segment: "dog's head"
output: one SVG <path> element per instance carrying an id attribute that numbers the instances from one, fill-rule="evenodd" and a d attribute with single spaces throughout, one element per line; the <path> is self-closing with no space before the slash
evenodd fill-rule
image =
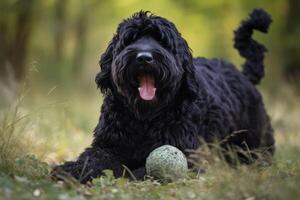
<path id="1" fill-rule="evenodd" d="M 103 93 L 110 90 L 112 94 L 127 104 L 136 112 L 140 114 L 151 110 L 153 111 L 167 105 L 171 102 L 183 98 L 193 99 L 197 94 L 197 90 L 194 72 L 194 67 L 190 50 L 186 42 L 178 31 L 173 23 L 161 17 L 153 15 L 148 12 L 140 11 L 122 22 L 119 26 L 116 33 L 105 52 L 101 57 L 100 63 L 101 71 L 96 77 L 96 83 Z"/>

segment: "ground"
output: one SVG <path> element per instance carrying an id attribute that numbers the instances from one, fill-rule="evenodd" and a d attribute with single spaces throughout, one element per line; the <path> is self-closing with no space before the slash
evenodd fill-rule
<path id="1" fill-rule="evenodd" d="M 72 159 L 91 142 L 93 129 L 96 124 L 100 107 L 101 98 L 94 93 L 82 95 L 78 91 L 67 95 L 56 88 L 49 88 L 43 92 L 26 91 L 20 101 L 8 110 L 1 112 L 0 135 L 0 199 L 143 199 L 244 199 L 248 200 L 261 199 L 295 199 L 300 196 L 300 161 L 299 157 L 300 151 L 300 100 L 293 95 L 293 91 L 288 87 L 282 87 L 273 91 L 263 91 L 266 106 L 271 116 L 274 127 L 276 131 L 277 148 L 272 165 L 255 164 L 250 166 L 238 166 L 234 168 L 227 166 L 225 162 L 213 153 L 206 150 L 200 153 L 203 159 L 201 163 L 206 172 L 198 174 L 191 174 L 190 178 L 167 184 L 162 184 L 154 181 L 136 182 L 128 182 L 126 178 L 117 179 L 113 178 L 110 171 L 106 171 L 106 176 L 94 180 L 93 187 L 80 185 L 71 180 L 66 183 L 53 183 L 47 175 L 52 165 L 67 159 Z"/>

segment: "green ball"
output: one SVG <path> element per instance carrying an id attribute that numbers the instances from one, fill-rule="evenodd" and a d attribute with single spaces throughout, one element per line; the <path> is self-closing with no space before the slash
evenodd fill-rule
<path id="1" fill-rule="evenodd" d="M 158 148 L 157 148 L 150 153 L 146 160 L 146 170 L 147 174 L 157 179 L 167 181 L 174 181 L 187 176 L 188 168 L 187 160 L 184 154 L 180 150 L 173 146 L 168 145 L 164 145 Z"/>

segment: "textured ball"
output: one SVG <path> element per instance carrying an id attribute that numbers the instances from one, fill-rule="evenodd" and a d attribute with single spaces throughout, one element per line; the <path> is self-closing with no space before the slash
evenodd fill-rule
<path id="1" fill-rule="evenodd" d="M 170 181 L 174 181 L 180 178 L 182 178 L 186 177 L 188 170 L 187 160 L 184 154 L 180 150 L 173 146 L 168 145 L 164 145 L 152 151 L 149 155 L 146 160 L 146 170 L 147 174 L 157 179 L 161 180 Z"/>

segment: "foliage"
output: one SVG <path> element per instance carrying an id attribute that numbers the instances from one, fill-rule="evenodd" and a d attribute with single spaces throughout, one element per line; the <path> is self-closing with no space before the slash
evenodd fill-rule
<path id="1" fill-rule="evenodd" d="M 24 58 L 26 71 L 30 73 L 30 82 L 37 83 L 44 82 L 69 84 L 74 79 L 79 79 L 81 83 L 90 86 L 91 78 L 99 69 L 97 65 L 99 57 L 106 47 L 121 20 L 140 10 L 150 10 L 155 14 L 163 16 L 174 22 L 189 44 L 195 56 L 214 57 L 223 57 L 239 65 L 242 61 L 232 44 L 233 30 L 237 28 L 240 20 L 244 19 L 251 10 L 256 7 L 261 7 L 267 10 L 272 16 L 274 22 L 271 27 L 270 33 L 266 36 L 257 35 L 258 39 L 268 46 L 269 52 L 265 65 L 273 67 L 267 69 L 267 73 L 277 78 L 286 75 L 281 71 L 292 71 L 296 73 L 299 65 L 297 59 L 298 47 L 296 41 L 299 36 L 298 23 L 297 0 L 279 0 L 253 1 L 249 0 L 245 1 L 237 0 L 231 1 L 219 0 L 203 1 L 193 0 L 189 1 L 179 0 L 155 0 L 147 1 L 129 0 L 125 1 L 113 0 L 91 1 L 47 0 L 43 1 L 29 0 L 24 1 L 20 0 L 11 1 L 5 0 L 0 4 L 1 16 L 1 29 L 0 40 L 7 41 L 5 49 L 11 49 L 10 52 L 15 52 L 11 57 L 0 51 L 0 69 L 4 70 L 8 63 L 12 67 Z M 21 12 L 22 8 L 31 14 L 26 23 L 28 38 L 17 38 L 18 24 L 16 20 Z M 14 49 L 14 41 L 25 45 Z M 19 55 L 17 60 L 14 56 Z"/>

